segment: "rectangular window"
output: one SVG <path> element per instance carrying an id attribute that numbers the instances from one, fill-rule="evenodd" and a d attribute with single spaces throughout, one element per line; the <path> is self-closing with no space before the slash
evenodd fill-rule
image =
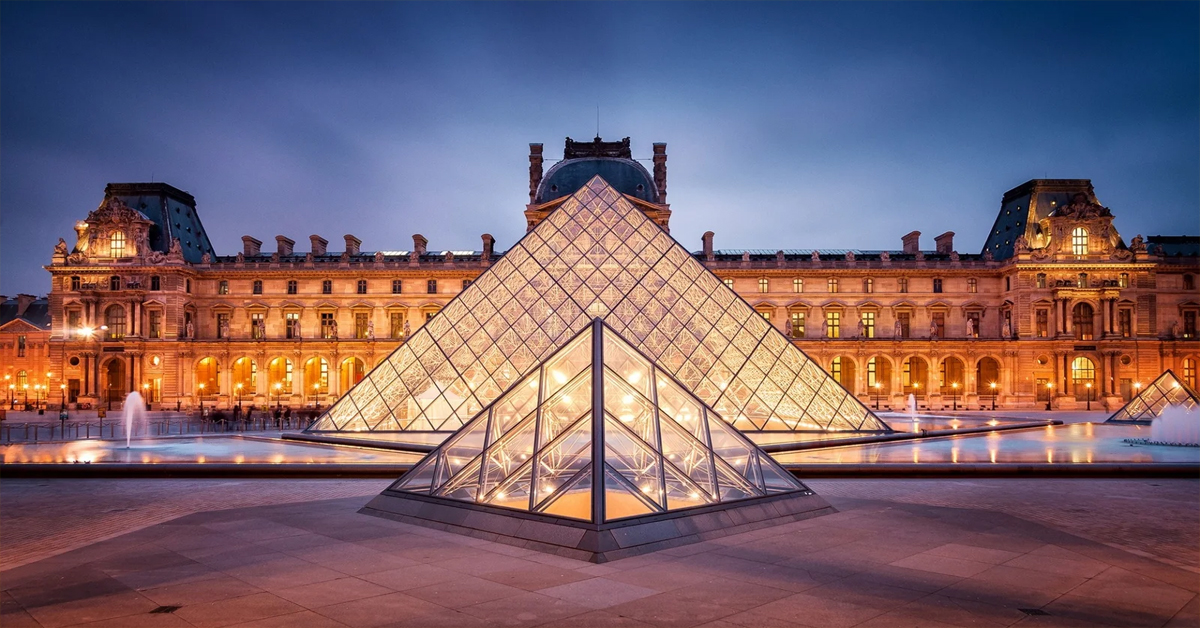
<path id="1" fill-rule="evenodd" d="M 827 288 L 829 293 L 837 293 L 839 290 L 839 280 L 836 278 L 829 278 L 827 281 Z"/>
<path id="2" fill-rule="evenodd" d="M 790 320 L 792 325 L 791 338 L 801 338 L 805 337 L 805 321 L 806 313 L 804 312 L 795 311 L 790 313 Z"/>
<path id="3" fill-rule="evenodd" d="M 770 322 L 771 318 L 771 313 L 768 311 L 760 311 L 758 312 L 766 321 Z"/>
<path id="4" fill-rule="evenodd" d="M 149 337 L 153 339 L 159 339 L 163 338 L 163 312 L 160 310 L 149 310 L 148 313 L 149 333 Z"/>
<path id="5" fill-rule="evenodd" d="M 943 282 L 941 278 L 933 278 L 933 293 L 943 293 Z"/>
<path id="6" fill-rule="evenodd" d="M 403 337 L 404 314 L 401 312 L 391 312 L 389 315 L 389 337 L 393 339 L 399 339 Z"/>
<path id="7" fill-rule="evenodd" d="M 227 313 L 218 313 L 216 316 L 216 325 L 217 323 L 216 336 L 218 339 L 227 338 L 229 321 L 231 316 Z"/>
<path id="8" fill-rule="evenodd" d="M 192 282 L 190 278 L 185 280 L 185 292 L 190 294 L 192 290 Z"/>
<path id="9" fill-rule="evenodd" d="M 804 282 L 802 278 L 793 278 L 793 293 L 802 293 L 804 286 Z"/>
<path id="10" fill-rule="evenodd" d="M 367 280 L 363 279 L 359 279 L 357 283 L 357 294 L 367 294 L 367 289 L 368 285 Z"/>
<path id="11" fill-rule="evenodd" d="M 425 315 L 425 321 L 427 322 L 433 318 L 436 314 L 437 312 L 435 311 L 433 312 L 426 312 Z"/>
<path id="12" fill-rule="evenodd" d="M 910 312 L 899 312 L 897 315 L 897 319 L 900 324 L 900 338 L 910 338 L 911 316 Z"/>
<path id="13" fill-rule="evenodd" d="M 327 279 L 322 281 L 322 294 L 332 294 L 332 281 Z"/>
<path id="14" fill-rule="evenodd" d="M 298 284 L 296 280 L 287 280 L 287 294 L 292 295 L 297 294 L 298 290 Z"/>
<path id="15" fill-rule="evenodd" d="M 1183 338 L 1188 339 L 1196 338 L 1197 332 L 1197 313 L 1194 311 L 1185 311 L 1183 314 Z"/>
<path id="16" fill-rule="evenodd" d="M 364 312 L 357 312 L 355 315 L 355 339 L 367 339 L 368 333 L 369 314 Z"/>
<path id="17" fill-rule="evenodd" d="M 150 290 L 155 291 L 161 290 L 161 280 L 160 276 L 151 276 L 150 281 Z"/>
<path id="18" fill-rule="evenodd" d="M 300 312 L 287 312 L 285 315 L 286 328 L 285 333 L 287 339 L 301 339 L 300 316 Z"/>
<path id="19" fill-rule="evenodd" d="M 898 293 L 908 293 L 908 279 L 903 277 L 898 279 Z"/>
<path id="20" fill-rule="evenodd" d="M 256 295 L 261 295 L 263 292 L 263 282 L 260 280 L 254 280 L 252 284 L 252 293 Z"/>
<path id="21" fill-rule="evenodd" d="M 722 280 L 726 287 L 732 290 L 734 287 L 734 282 L 732 278 L 726 278 Z"/>
<path id="22" fill-rule="evenodd" d="M 111 257 L 123 257 L 125 254 L 125 243 L 126 245 L 125 234 L 122 232 L 116 232 L 112 234 L 110 241 L 110 253 Z"/>
<path id="23" fill-rule="evenodd" d="M 978 312 L 968 312 L 967 317 L 973 324 L 969 327 L 972 331 L 970 337 L 976 338 L 980 338 L 980 332 L 981 314 Z"/>
<path id="24" fill-rule="evenodd" d="M 1042 338 L 1048 337 L 1048 322 L 1049 310 L 1045 309 L 1037 309 L 1035 315 L 1035 323 L 1037 337 Z"/>
<path id="25" fill-rule="evenodd" d="M 218 295 L 227 295 L 229 292 L 229 285 L 227 280 L 220 280 L 218 284 Z"/>
<path id="26" fill-rule="evenodd" d="M 968 278 L 968 293 L 978 293 L 978 288 L 977 279 L 973 278 Z"/>
<path id="27" fill-rule="evenodd" d="M 1047 275 L 1044 273 L 1038 273 L 1036 276 L 1036 287 L 1039 289 L 1045 289 L 1047 286 Z"/>
<path id="28" fill-rule="evenodd" d="M 931 314 L 932 320 L 931 337 L 941 338 L 945 337 L 945 312 L 935 312 Z"/>
<path id="29" fill-rule="evenodd" d="M 81 280 L 79 276 L 71 276 L 70 281 L 70 290 L 76 291 L 80 290 Z"/>
<path id="30" fill-rule="evenodd" d="M 1120 335 L 1127 338 L 1132 336 L 1132 309 L 1124 308 L 1118 310 L 1118 327 Z"/>
<path id="31" fill-rule="evenodd" d="M 334 313 L 330 312 L 320 312 L 320 319 L 321 337 L 327 339 L 332 339 L 334 336 Z"/>
<path id="32" fill-rule="evenodd" d="M 463 281 L 462 279 L 462 290 L 466 290 L 471 284 L 472 280 L 468 279 L 464 279 Z"/>
<path id="33" fill-rule="evenodd" d="M 392 285 L 391 292 L 394 294 L 402 294 L 402 280 L 396 279 L 392 281 Z"/>
<path id="34" fill-rule="evenodd" d="M 250 314 L 251 332 L 251 337 L 256 340 L 261 340 L 265 339 L 265 313 L 261 312 L 254 312 Z"/>
<path id="35" fill-rule="evenodd" d="M 116 291 L 121 289 L 120 281 L 120 276 L 111 276 L 109 282 L 109 290 Z"/>
<path id="36" fill-rule="evenodd" d="M 868 294 L 873 293 L 873 278 L 864 278 L 863 281 L 863 292 Z"/>
<path id="37" fill-rule="evenodd" d="M 26 335 L 18 335 L 17 340 L 17 357 L 25 357 L 26 349 Z"/>
<path id="38" fill-rule="evenodd" d="M 875 330 L 876 312 L 862 312 L 861 314 L 863 325 L 863 338 L 875 338 Z"/>
<path id="39" fill-rule="evenodd" d="M 1129 288 L 1129 273 L 1120 273 L 1119 275 L 1118 284 L 1120 288 Z"/>
<path id="40" fill-rule="evenodd" d="M 836 311 L 826 312 L 827 338 L 840 338 L 840 317 L 841 313 Z"/>
<path id="41" fill-rule="evenodd" d="M 437 286 L 437 280 L 427 280 L 427 294 L 437 294 L 438 287 Z"/>
<path id="42" fill-rule="evenodd" d="M 74 338 L 79 332 L 82 325 L 81 320 L 81 312 L 77 310 L 71 310 L 67 312 L 67 323 L 65 331 L 65 336 L 68 340 Z"/>
<path id="43" fill-rule="evenodd" d="M 760 293 L 765 293 L 769 291 L 769 280 L 766 278 L 758 278 L 758 289 Z"/>

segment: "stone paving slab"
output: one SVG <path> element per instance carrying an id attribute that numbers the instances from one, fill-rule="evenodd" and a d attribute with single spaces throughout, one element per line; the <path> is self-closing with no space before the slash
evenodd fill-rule
<path id="1" fill-rule="evenodd" d="M 838 513 L 599 565 L 534 552 L 522 553 L 509 546 L 354 513 L 374 495 L 307 501 L 299 490 L 313 487 L 298 482 L 271 485 L 297 498 L 291 503 L 203 511 L 159 523 L 0 572 L 0 626 L 97 626 L 655 626 L 1200 626 L 1200 581 L 1194 572 L 1004 512 L 916 503 L 919 492 L 892 482 L 822 483 Z M 1037 481 L 954 488 L 936 482 L 925 499 L 957 500 L 974 490 L 1029 496 L 1040 492 Z M 1091 528 L 1119 525 L 1139 501 L 1097 500 Z M 1161 491 L 1157 496 L 1160 519 L 1187 519 L 1187 507 L 1175 514 Z M 895 487 L 891 500 L 845 496 L 882 490 Z M 1179 481 L 1178 491 L 1195 490 L 1196 482 Z M 173 612 L 149 613 L 160 606 L 179 606 Z M 1021 610 L 1037 608 L 1050 615 L 1030 615 Z M 1076 492 L 1100 491 L 1079 483 Z M 1191 554 L 1200 552 L 1193 535 Z"/>

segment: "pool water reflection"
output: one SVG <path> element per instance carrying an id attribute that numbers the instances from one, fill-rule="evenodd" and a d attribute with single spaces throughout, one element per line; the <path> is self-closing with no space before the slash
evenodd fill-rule
<path id="1" fill-rule="evenodd" d="M 1063 464 L 1118 463 L 1200 463 L 1200 448 L 1153 445 L 1131 445 L 1122 441 L 1128 438 L 1147 438 L 1150 428 L 1142 426 L 1085 423 L 1046 427 L 959 435 L 937 438 L 823 448 L 778 454 L 772 456 L 781 463 L 791 465 L 814 464 L 911 463 L 952 463 L 971 464 L 994 463 L 1040 463 Z"/>
<path id="2" fill-rule="evenodd" d="M 377 464 L 396 465 L 413 464 L 421 459 L 421 454 L 343 446 L 317 445 L 269 438 L 234 435 L 215 435 L 200 437 L 148 439 L 133 440 L 130 448 L 126 449 L 124 440 L 81 440 L 62 443 L 16 444 L 0 446 L 0 461 L 7 463 L 134 463 L 157 464 L 169 463 L 230 464 Z"/>

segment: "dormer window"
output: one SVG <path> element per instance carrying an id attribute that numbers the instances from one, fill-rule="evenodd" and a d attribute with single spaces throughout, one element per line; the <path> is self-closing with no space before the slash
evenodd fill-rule
<path id="1" fill-rule="evenodd" d="M 121 257 L 125 256 L 125 247 L 126 241 L 124 232 L 114 232 L 110 238 L 110 257 Z"/>
<path id="2" fill-rule="evenodd" d="M 1088 231 L 1082 227 L 1076 227 L 1072 232 L 1071 238 L 1072 254 L 1079 257 L 1087 255 L 1088 251 Z"/>

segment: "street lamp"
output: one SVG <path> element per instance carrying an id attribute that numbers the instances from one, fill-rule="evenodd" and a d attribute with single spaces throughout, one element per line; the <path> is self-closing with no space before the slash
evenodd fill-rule
<path id="1" fill-rule="evenodd" d="M 204 392 L 206 385 L 205 383 L 201 383 L 198 385 L 199 391 L 199 402 L 200 415 L 202 419 L 204 415 L 203 403 L 204 399 Z"/>
<path id="2" fill-rule="evenodd" d="M 956 381 L 952 385 L 952 396 L 953 410 L 957 412 L 957 397 L 958 393 L 957 392 L 959 385 Z"/>
<path id="3" fill-rule="evenodd" d="M 14 386 L 10 383 L 11 375 L 7 374 L 4 377 L 7 387 L 9 391 L 9 396 L 10 410 L 13 409 L 13 401 L 12 397 Z"/>
<path id="4" fill-rule="evenodd" d="M 991 406 L 992 411 L 995 411 L 996 407 L 997 386 L 996 382 L 991 382 L 990 387 L 992 394 L 992 408 Z"/>
<path id="5" fill-rule="evenodd" d="M 243 383 L 239 382 L 235 386 L 238 403 L 239 413 L 242 405 Z"/>
<path id="6" fill-rule="evenodd" d="M 1092 383 L 1088 382 L 1085 386 L 1086 386 L 1087 400 L 1087 410 L 1090 411 L 1090 406 L 1092 387 Z"/>
<path id="7" fill-rule="evenodd" d="M 142 383 L 143 395 L 143 401 L 146 406 L 146 410 L 149 411 L 150 407 L 150 403 L 149 392 L 150 384 L 146 382 Z"/>
<path id="8" fill-rule="evenodd" d="M 875 400 L 875 409 L 879 411 L 879 399 L 881 392 L 881 385 L 878 381 L 874 386 L 876 399 Z"/>
<path id="9" fill-rule="evenodd" d="M 1047 382 L 1047 399 L 1046 410 L 1048 411 L 1052 410 L 1052 404 L 1053 390 L 1054 386 L 1053 382 Z"/>
<path id="10" fill-rule="evenodd" d="M 314 383 L 313 386 L 314 394 L 313 392 L 314 398 L 314 406 L 315 406 L 318 398 L 319 392 L 319 383 Z"/>
<path id="11" fill-rule="evenodd" d="M 29 385 L 24 383 L 23 388 L 23 405 L 27 411 L 28 409 L 28 398 L 27 400 Z"/>
<path id="12" fill-rule="evenodd" d="M 276 382 L 274 385 L 276 395 L 277 407 L 281 406 L 281 393 L 282 385 L 280 382 Z"/>

